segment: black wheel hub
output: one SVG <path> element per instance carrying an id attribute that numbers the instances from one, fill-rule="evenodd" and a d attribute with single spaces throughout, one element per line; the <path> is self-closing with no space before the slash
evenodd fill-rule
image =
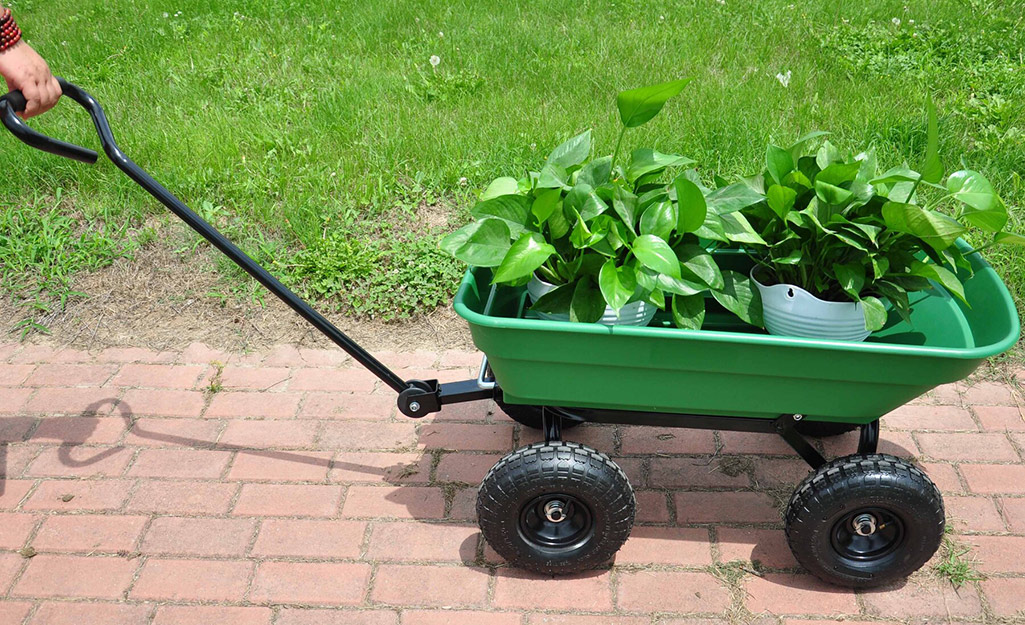
<path id="1" fill-rule="evenodd" d="M 571 495 L 558 493 L 537 496 L 520 509 L 519 531 L 523 539 L 542 549 L 568 550 L 574 549 L 586 543 L 593 535 L 594 527 L 592 514 L 587 505 Z"/>
<path id="2" fill-rule="evenodd" d="M 841 557 L 857 563 L 870 563 L 879 561 L 892 555 L 903 543 L 905 535 L 904 526 L 899 517 L 886 509 L 874 507 L 859 509 L 845 515 L 835 523 L 831 533 L 832 546 Z"/>

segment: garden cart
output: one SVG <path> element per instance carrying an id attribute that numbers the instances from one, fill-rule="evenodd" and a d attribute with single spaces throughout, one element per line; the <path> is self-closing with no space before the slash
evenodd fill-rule
<path id="1" fill-rule="evenodd" d="M 608 455 L 564 439 L 564 430 L 585 422 L 773 433 L 783 438 L 813 469 L 790 497 L 784 517 L 787 540 L 799 564 L 828 582 L 855 587 L 876 586 L 907 575 L 922 566 L 938 549 L 946 523 L 941 495 L 932 481 L 910 461 L 877 452 L 880 417 L 936 386 L 965 378 L 986 358 L 1009 349 L 1019 337 L 1019 322 L 1013 302 L 1001 280 L 977 253 L 968 254 L 973 270 L 962 275 L 969 307 L 939 288 L 915 294 L 913 326 L 895 317 L 863 344 L 759 334 L 710 300 L 703 330 L 678 330 L 659 316 L 646 328 L 541 320 L 528 311 L 525 289 L 493 286 L 490 269 L 468 270 L 455 298 L 455 311 L 469 322 L 474 343 L 485 355 L 477 379 L 446 383 L 430 380 L 404 380 L 363 349 L 164 188 L 119 149 L 100 104 L 85 91 L 61 79 L 63 94 L 89 111 L 104 152 L 119 169 L 398 394 L 398 411 L 411 418 L 422 418 L 455 403 L 491 400 L 515 421 L 543 431 L 544 440 L 507 454 L 488 472 L 478 492 L 477 511 L 481 532 L 490 545 L 513 565 L 544 574 L 567 573 L 605 565 L 630 535 L 635 509 L 634 493 L 625 474 Z M 0 97 L 1 120 L 16 137 L 34 148 L 93 164 L 98 153 L 36 133 L 15 114 L 25 106 L 20 92 Z M 804 436 L 834 434 L 860 429 L 858 448 L 855 453 L 828 462 Z M 718 262 L 744 272 L 751 262 L 741 251 L 716 251 Z"/>

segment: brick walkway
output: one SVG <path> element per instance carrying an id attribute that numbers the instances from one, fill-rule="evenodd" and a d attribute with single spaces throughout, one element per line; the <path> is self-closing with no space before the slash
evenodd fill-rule
<path id="1" fill-rule="evenodd" d="M 197 345 L 180 354 L 116 348 L 96 354 L 0 344 L 0 546 L 0 623 L 63 624 L 429 624 L 612 624 L 758 622 L 807 624 L 840 616 L 851 621 L 989 621 L 1025 610 L 1025 428 L 1015 388 L 992 383 L 945 387 L 884 419 L 882 450 L 917 459 L 944 492 L 956 542 L 969 546 L 984 580 L 969 582 L 957 592 L 928 568 L 899 587 L 860 594 L 826 587 L 799 571 L 785 547 L 777 506 L 807 470 L 779 441 L 766 435 L 583 425 L 569 437 L 614 455 L 637 488 L 638 524 L 611 570 L 559 580 L 538 579 L 502 566 L 481 540 L 472 517 L 476 484 L 500 455 L 538 437 L 478 402 L 415 422 L 396 415 L 393 395 L 338 352 L 304 351 L 285 346 L 264 354 L 232 358 Z M 475 353 L 380 354 L 404 376 L 462 379 L 475 373 Z M 824 444 L 826 454 L 851 453 L 857 444 L 853 434 Z"/>

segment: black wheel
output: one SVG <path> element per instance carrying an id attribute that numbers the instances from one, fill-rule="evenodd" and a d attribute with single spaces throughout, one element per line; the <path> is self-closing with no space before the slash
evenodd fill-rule
<path id="1" fill-rule="evenodd" d="M 860 426 L 856 424 L 834 422 L 801 420 L 794 424 L 794 429 L 801 434 L 814 437 L 828 437 L 840 435 L 858 429 Z"/>
<path id="2" fill-rule="evenodd" d="M 527 427 L 539 430 L 543 428 L 542 421 L 542 407 L 534 405 L 512 404 L 507 404 L 500 399 L 496 398 L 495 401 L 497 406 L 508 416 L 513 420 Z M 580 425 L 581 421 L 570 419 L 562 419 L 562 429 L 566 430 Z M 565 410 L 561 412 L 568 414 Z"/>
<path id="3" fill-rule="evenodd" d="M 945 525 L 944 508 L 940 492 L 929 478 L 917 467 L 892 455 L 880 454 L 861 455 L 855 454 L 829 462 L 807 477 L 797 488 L 788 505 L 785 521 L 787 539 L 791 550 L 800 564 L 826 582 L 849 587 L 862 588 L 878 586 L 910 575 L 931 558 L 941 543 Z"/>
<path id="4" fill-rule="evenodd" d="M 536 443 L 519 449 L 505 456 L 485 476 L 478 495 L 477 506 L 478 521 L 483 536 L 495 551 L 515 566 L 542 574 L 565 574 L 597 567 L 610 560 L 630 535 L 636 507 L 633 490 L 624 472 L 606 454 L 573 442 L 548 443 Z"/>

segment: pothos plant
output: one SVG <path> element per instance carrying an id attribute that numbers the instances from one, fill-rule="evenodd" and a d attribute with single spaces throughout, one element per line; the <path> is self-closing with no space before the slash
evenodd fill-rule
<path id="1" fill-rule="evenodd" d="M 590 129 L 555 147 L 539 171 L 518 178 L 504 177 L 492 181 L 470 213 L 476 220 L 443 238 L 442 248 L 470 265 L 493 268 L 493 284 L 523 286 L 533 276 L 557 286 L 531 305 L 539 312 L 568 314 L 572 322 L 597 322 L 608 306 L 617 312 L 630 302 L 645 301 L 663 310 L 668 307 L 677 326 L 698 329 L 704 316 L 704 293 L 709 292 L 726 307 L 745 320 L 760 325 L 756 309 L 751 304 L 751 287 L 746 277 L 733 271 L 721 271 L 708 251 L 699 245 L 698 231 L 704 227 L 710 210 L 693 169 L 668 178 L 667 171 L 694 163 L 690 158 L 646 148 L 634 149 L 624 163 L 617 161 L 625 132 L 649 121 L 690 81 L 686 79 L 620 92 L 616 99 L 622 127 L 613 155 L 591 158 L 592 142 Z"/>
<path id="2" fill-rule="evenodd" d="M 973 252 L 997 243 L 1025 244 L 1025 237 L 1004 231 L 1008 221 L 1008 211 L 988 180 L 976 171 L 965 169 L 946 175 L 938 153 L 938 122 L 931 98 L 927 104 L 927 152 L 920 172 L 903 165 L 878 174 L 876 155 L 870 150 L 851 156 L 825 140 L 817 151 L 805 151 L 806 144 L 828 133 L 812 133 L 786 149 L 768 145 L 763 173 L 744 181 L 758 198 L 740 211 L 756 233 L 744 244 L 771 282 L 797 285 L 823 300 L 862 302 L 867 331 L 882 329 L 888 317 L 882 299 L 888 300 L 903 319 L 910 322 L 909 292 L 928 290 L 935 281 L 968 305 L 958 272 L 972 270 L 965 253 L 954 243 L 973 226 L 991 239 Z"/>

